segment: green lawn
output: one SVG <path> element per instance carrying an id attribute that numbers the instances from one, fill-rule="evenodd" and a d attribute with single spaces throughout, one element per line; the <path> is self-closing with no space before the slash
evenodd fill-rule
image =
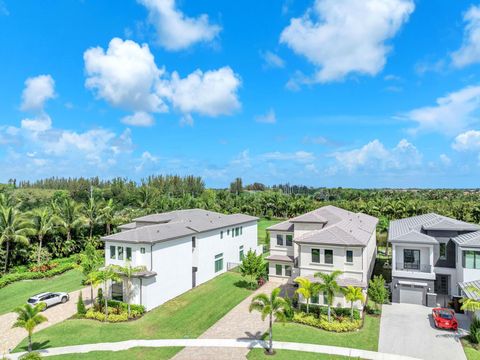
<path id="1" fill-rule="evenodd" d="M 257 228 L 258 234 L 258 244 L 263 244 L 265 243 L 266 233 L 266 228 L 273 225 L 283 221 L 285 220 L 280 219 L 271 219 L 261 218 L 258 222 Z"/>
<path id="2" fill-rule="evenodd" d="M 236 305 L 249 295 L 251 291 L 235 285 L 243 279 L 239 274 L 227 272 L 196 288 L 187 292 L 157 308 L 149 312 L 139 320 L 123 323 L 110 324 L 89 320 L 68 320 L 38 332 L 34 334 L 33 339 L 35 343 L 35 348 L 43 348 L 102 342 L 111 342 L 135 339 L 188 338 L 196 338 L 217 321 Z M 15 351 L 23 351 L 26 347 L 26 339 L 17 347 Z"/>
<path id="3" fill-rule="evenodd" d="M 96 351 L 83 354 L 74 354 L 54 356 L 48 357 L 48 359 L 55 360 L 127 360 L 166 360 L 172 357 L 182 349 L 178 347 L 154 348 L 144 348 L 140 347 L 138 348 L 134 348 L 127 350 L 115 352 L 105 351 Z"/>
<path id="4" fill-rule="evenodd" d="M 476 349 L 472 347 L 468 340 L 463 339 L 461 340 L 463 347 L 464 351 L 467 358 L 467 360 L 480 360 L 480 350 L 476 350 Z"/>
<path id="5" fill-rule="evenodd" d="M 322 354 L 315 353 L 294 351 L 286 350 L 277 350 L 275 356 L 270 356 L 265 354 L 263 349 L 253 349 L 248 353 L 247 360 L 261 360 L 265 359 L 276 360 L 342 360 L 353 359 L 353 358 L 336 355 Z"/>
<path id="6" fill-rule="evenodd" d="M 82 274 L 77 270 L 71 270 L 52 278 L 19 281 L 6 286 L 0 290 L 0 314 L 3 314 L 12 311 L 12 309 L 26 302 L 29 297 L 36 294 L 47 291 L 59 291 L 70 292 L 81 288 Z"/>
<path id="7" fill-rule="evenodd" d="M 275 323 L 273 330 L 273 338 L 277 341 L 293 342 L 317 344 L 344 347 L 354 348 L 373 351 L 377 351 L 378 345 L 380 318 L 366 315 L 363 328 L 358 331 L 345 333 L 340 333 L 328 332 L 317 328 L 295 323 Z"/>

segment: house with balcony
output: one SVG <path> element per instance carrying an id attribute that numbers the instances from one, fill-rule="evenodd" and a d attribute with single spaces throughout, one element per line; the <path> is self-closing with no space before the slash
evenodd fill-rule
<path id="1" fill-rule="evenodd" d="M 339 285 L 345 287 L 349 285 L 360 287 L 366 292 L 369 280 L 373 271 L 376 255 L 376 232 L 377 218 L 361 213 L 354 213 L 334 206 L 328 205 L 266 228 L 270 236 L 270 255 L 266 258 L 269 262 L 269 277 L 271 281 L 287 282 L 292 285 L 297 277 L 305 277 L 314 282 L 321 281 L 313 275 L 318 272 L 330 273 L 336 270 L 343 271 L 338 280 Z M 324 294 L 317 294 L 310 300 L 315 304 L 325 304 Z M 340 293 L 334 300 L 334 306 L 348 306 Z M 356 307 L 361 307 L 361 303 L 357 303 Z"/>
<path id="2" fill-rule="evenodd" d="M 238 264 L 248 250 L 260 251 L 257 245 L 257 217 L 241 214 L 226 215 L 200 209 L 189 209 L 149 215 L 137 218 L 130 223 L 119 226 L 120 232 L 102 238 L 105 244 L 105 264 L 125 266 L 129 264 L 133 267 L 139 267 L 143 269 L 134 275 L 130 302 L 143 305 L 149 310 L 158 306 L 192 288 L 205 282 L 226 271 L 228 262 Z M 123 281 L 116 283 L 112 283 L 107 290 L 107 296 L 119 300 L 124 300 L 127 295 L 125 285 Z"/>
<path id="3" fill-rule="evenodd" d="M 432 213 L 430 213 L 390 222 L 388 240 L 392 248 L 392 281 L 391 286 L 393 302 L 419 304 L 430 306 L 445 306 L 454 298 L 462 297 L 464 294 L 462 289 L 466 283 L 480 279 L 480 225 L 469 223 Z"/>

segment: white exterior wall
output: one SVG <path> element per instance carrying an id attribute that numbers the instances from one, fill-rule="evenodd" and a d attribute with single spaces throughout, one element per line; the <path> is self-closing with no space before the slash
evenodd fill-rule
<path id="1" fill-rule="evenodd" d="M 149 270 L 151 266 L 151 244 L 143 244 L 115 242 L 110 242 L 106 241 L 105 244 L 105 264 L 106 266 L 110 265 L 127 266 L 126 252 L 126 248 L 129 247 L 132 249 L 132 259 L 130 262 L 131 266 L 144 266 Z M 118 247 L 123 247 L 123 260 L 118 260 Z M 110 246 L 115 246 L 115 259 L 111 259 L 110 254 Z M 145 254 L 141 254 L 141 248 L 145 248 Z"/>
<path id="2" fill-rule="evenodd" d="M 456 261 L 457 279 L 458 282 L 468 282 L 478 280 L 480 279 L 480 269 L 471 269 L 463 268 L 463 261 L 462 256 L 463 256 L 462 252 L 471 250 L 474 251 L 478 251 L 478 248 L 467 248 L 457 247 L 457 257 Z M 458 292 L 455 290 L 454 294 Z"/>
<path id="3" fill-rule="evenodd" d="M 376 231 L 374 231 L 369 240 L 368 244 L 363 250 L 363 272 L 364 276 L 363 280 L 368 284 L 368 282 L 373 272 L 374 265 L 376 257 L 377 250 L 376 243 Z"/>
<path id="4" fill-rule="evenodd" d="M 286 246 L 286 235 L 290 235 L 294 236 L 294 233 L 290 232 L 280 231 L 271 231 L 269 232 L 270 236 L 270 255 L 279 255 L 294 256 L 294 248 L 295 242 L 294 244 L 292 239 L 292 246 Z M 277 235 L 281 235 L 283 238 L 283 246 L 281 246 L 277 245 Z"/>

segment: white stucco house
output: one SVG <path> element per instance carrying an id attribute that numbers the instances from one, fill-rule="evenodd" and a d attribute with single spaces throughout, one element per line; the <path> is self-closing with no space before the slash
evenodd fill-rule
<path id="1" fill-rule="evenodd" d="M 369 280 L 373 271 L 376 255 L 376 232 L 377 218 L 361 213 L 354 213 L 334 206 L 328 205 L 272 226 L 267 229 L 270 235 L 269 273 L 270 280 L 293 283 L 297 277 L 304 277 L 316 282 L 321 281 L 313 275 L 317 272 L 330 273 L 339 269 L 342 273 L 337 282 L 340 286 L 345 287 L 349 285 L 360 287 L 366 292 Z M 334 306 L 344 307 L 349 305 L 340 293 L 334 300 Z M 325 304 L 323 294 L 312 298 L 312 303 Z M 360 308 L 362 306 L 359 302 L 355 305 Z"/>
<path id="2" fill-rule="evenodd" d="M 144 305 L 149 310 L 156 307 L 188 290 L 205 282 L 226 271 L 228 263 L 239 263 L 248 250 L 260 251 L 257 245 L 257 217 L 240 214 L 227 215 L 200 209 L 190 209 L 157 214 L 136 218 L 133 222 L 120 226 L 121 232 L 101 238 L 105 243 L 105 264 L 125 266 L 128 262 L 132 267 L 141 266 L 146 270 L 135 274 L 131 299 L 132 303 Z M 111 285 L 107 292 L 110 297 L 120 300 L 125 299 L 125 285 L 123 281 Z"/>

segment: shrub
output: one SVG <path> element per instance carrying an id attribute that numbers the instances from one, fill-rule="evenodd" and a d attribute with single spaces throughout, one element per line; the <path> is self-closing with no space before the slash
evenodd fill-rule
<path id="1" fill-rule="evenodd" d="M 19 359 L 22 360 L 38 360 L 42 359 L 42 357 L 40 353 L 36 352 L 32 352 L 25 354 L 20 357 Z"/>
<path id="2" fill-rule="evenodd" d="M 374 276 L 374 278 L 369 281 L 368 295 L 373 302 L 374 302 L 377 309 L 379 304 L 384 304 L 388 299 L 388 292 L 385 286 L 385 281 L 382 275 Z"/>
<path id="3" fill-rule="evenodd" d="M 314 314 L 317 318 L 323 315 L 328 315 L 328 310 L 327 306 L 316 305 L 311 303 L 309 306 L 309 313 Z M 332 312 L 335 316 L 340 317 L 350 317 L 351 309 L 349 308 L 331 308 Z M 361 319 L 360 311 L 354 307 L 353 316 L 354 320 L 357 320 Z M 306 312 L 306 304 L 301 302 L 300 307 L 300 311 Z"/>
<path id="4" fill-rule="evenodd" d="M 82 316 L 84 316 L 86 313 L 86 309 L 82 296 L 82 292 L 80 291 L 78 300 L 77 305 L 77 315 Z"/>
<path id="5" fill-rule="evenodd" d="M 470 333 L 469 338 L 471 343 L 472 342 L 474 344 L 479 344 L 480 342 L 480 319 L 479 319 L 475 316 L 472 321 L 470 327 Z"/>
<path id="6" fill-rule="evenodd" d="M 86 312 L 85 317 L 85 318 L 90 319 L 101 321 L 105 321 L 105 315 L 103 312 L 95 311 L 94 309 L 90 309 Z"/>
<path id="7" fill-rule="evenodd" d="M 124 322 L 130 319 L 135 319 L 141 317 L 145 312 L 145 307 L 141 305 L 131 304 L 131 313 L 129 318 L 128 316 L 127 303 L 112 300 L 108 300 L 108 314 L 107 318 L 106 318 L 108 322 Z M 102 302 L 97 309 L 91 308 L 85 313 L 85 318 L 90 319 L 101 321 L 105 321 L 105 314 L 103 311 L 102 305 L 104 305 L 104 301 L 102 298 Z"/>
<path id="8" fill-rule="evenodd" d="M 299 313 L 295 313 L 293 318 L 293 322 L 320 328 L 327 331 L 336 332 L 347 332 L 354 331 L 358 329 L 362 326 L 362 321 L 357 319 L 352 321 L 352 320 L 345 318 L 341 321 L 336 321 L 328 322 L 327 316 L 321 314 L 320 318 L 315 317 L 315 315 L 301 312 Z"/>

